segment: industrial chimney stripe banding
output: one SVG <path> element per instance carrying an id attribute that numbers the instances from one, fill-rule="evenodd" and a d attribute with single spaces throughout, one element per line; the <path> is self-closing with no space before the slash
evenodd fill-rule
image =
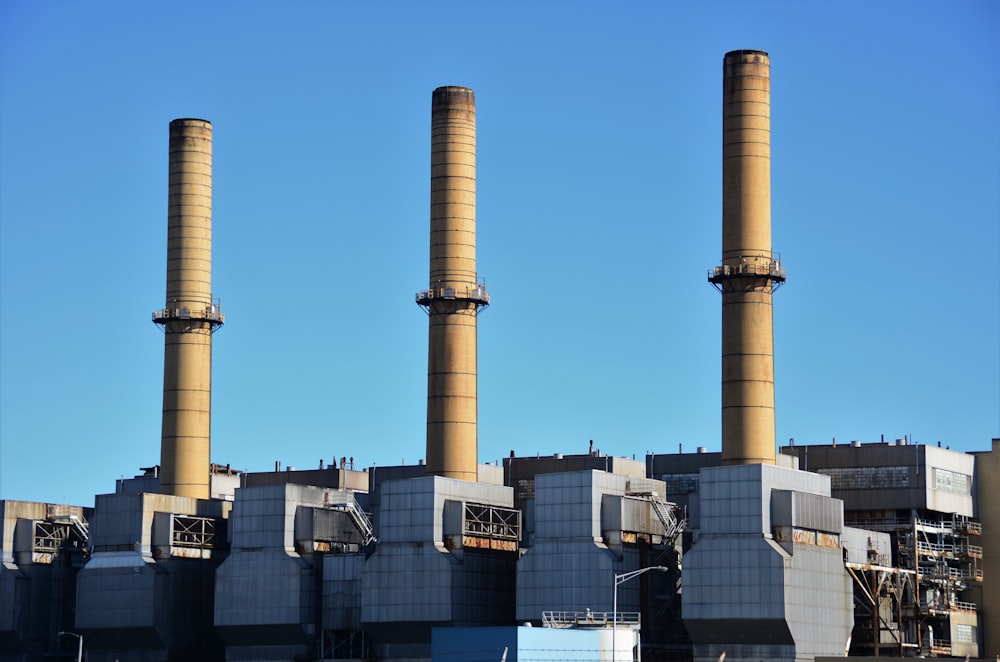
<path id="1" fill-rule="evenodd" d="M 160 470 L 160 492 L 166 494 L 208 499 L 210 495 L 211 354 L 213 334 L 224 322 L 219 304 L 211 297 L 212 183 L 212 125 L 201 119 L 178 119 L 170 123 L 168 205 L 168 235 L 165 307 L 153 313 L 153 319 L 165 332 L 163 399 Z"/>
<path id="2" fill-rule="evenodd" d="M 722 293 L 722 460 L 724 464 L 775 463 L 775 441 L 772 292 L 786 280 L 780 261 L 773 257 L 771 242 L 770 163 L 770 66 L 768 53 L 744 50 L 727 53 L 724 59 L 723 102 L 723 175 L 722 264 L 709 271 L 709 279 Z"/>
<path id="3" fill-rule="evenodd" d="M 476 147 L 475 100 L 472 90 L 462 87 L 442 87 L 433 91 L 432 106 L 429 287 L 417 294 L 417 302 L 428 311 L 429 321 L 426 470 L 428 474 L 473 481 L 478 479 L 477 442 L 477 314 L 489 304 L 489 296 L 476 271 Z"/>

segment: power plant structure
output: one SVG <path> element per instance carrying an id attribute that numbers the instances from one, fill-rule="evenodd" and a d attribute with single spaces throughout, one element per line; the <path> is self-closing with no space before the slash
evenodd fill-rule
<path id="1" fill-rule="evenodd" d="M 210 497 L 210 471 L 211 367 L 212 335 L 224 322 L 218 302 L 213 298 L 211 286 L 212 198 L 212 124 L 202 119 L 177 119 L 170 123 L 169 162 L 167 275 L 165 307 L 153 313 L 153 321 L 161 326 L 165 335 L 162 436 L 160 466 L 160 493 L 205 499 Z"/>
<path id="2" fill-rule="evenodd" d="M 477 450 L 477 315 L 491 302 L 476 268 L 476 106 L 472 89 L 452 86 L 433 90 L 431 113 L 430 278 L 415 298 L 429 318 L 426 463 L 355 469 L 353 458 L 321 459 L 317 469 L 246 472 L 210 461 L 211 340 L 224 320 L 211 290 L 212 124 L 183 118 L 170 123 L 166 305 L 152 316 L 165 332 L 163 423 L 160 464 L 96 497 L 94 507 L 1 501 L 0 662 L 72 659 L 82 650 L 89 662 L 353 660 L 357 661 L 552 660 L 826 661 L 845 656 L 952 657 L 999 656 L 1000 498 L 1000 438 L 984 453 L 960 453 L 911 441 L 775 447 L 772 293 L 786 278 L 770 242 L 770 57 L 765 51 L 738 50 L 723 59 L 723 177 L 722 260 L 707 279 L 722 292 L 722 452 L 651 453 L 641 460 L 606 455 L 591 442 L 585 453 L 505 458 L 501 466 L 478 463 Z"/>
<path id="3" fill-rule="evenodd" d="M 774 379 L 772 293 L 786 278 L 780 261 L 773 258 L 771 242 L 770 131 L 770 58 L 764 51 L 741 50 L 728 53 L 724 59 L 723 97 L 723 175 L 722 264 L 710 271 L 709 280 L 722 292 L 722 442 L 723 464 L 775 463 Z"/>
<path id="4" fill-rule="evenodd" d="M 797 458 L 799 465 L 830 479 L 833 496 L 843 502 L 845 526 L 864 529 L 869 541 L 883 541 L 848 551 L 845 562 L 858 590 L 852 650 L 870 655 L 899 654 L 921 642 L 929 653 L 947 656 L 978 655 L 979 608 L 983 603 L 985 564 L 983 537 L 988 528 L 974 517 L 979 512 L 985 521 L 995 510 L 997 498 L 992 476 L 976 454 L 955 453 L 937 446 L 913 445 L 905 438 L 890 442 L 781 447 L 781 454 Z M 978 495 L 972 484 L 980 481 Z M 994 439 L 994 451 L 1000 449 Z"/>
<path id="5" fill-rule="evenodd" d="M 685 626 L 692 641 L 695 660 L 709 662 L 726 653 L 736 659 L 800 659 L 838 652 L 852 633 L 851 581 L 841 562 L 841 546 L 844 533 L 842 503 L 830 496 L 829 478 L 775 465 L 772 291 L 785 277 L 779 262 L 772 258 L 770 211 L 770 59 L 764 51 L 742 50 L 726 53 L 723 65 L 723 180 L 722 265 L 712 270 L 708 279 L 722 291 L 722 466 L 700 470 L 697 531 L 691 548 L 685 552 L 682 601 Z"/>
<path id="6" fill-rule="evenodd" d="M 428 474 L 470 481 L 477 481 L 477 315 L 490 301 L 476 270 L 476 125 L 474 92 L 468 88 L 451 86 L 435 89 L 432 102 L 431 175 L 430 213 L 431 217 L 429 288 L 417 293 L 417 302 L 426 309 L 429 317 L 429 331 L 426 462 Z"/>

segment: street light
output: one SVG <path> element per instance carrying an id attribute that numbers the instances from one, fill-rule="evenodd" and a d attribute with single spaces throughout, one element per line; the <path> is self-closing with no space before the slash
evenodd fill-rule
<path id="1" fill-rule="evenodd" d="M 77 662 L 82 662 L 83 656 L 83 635 L 71 632 L 61 631 L 57 634 L 60 636 L 66 635 L 76 637 L 78 638 L 78 651 Z"/>
<path id="2" fill-rule="evenodd" d="M 617 591 L 619 585 L 649 571 L 669 571 L 670 569 L 664 566 L 651 566 L 632 571 L 614 575 L 613 610 L 612 652 L 612 657 L 611 662 L 615 662 L 616 658 L 617 607 Z"/>

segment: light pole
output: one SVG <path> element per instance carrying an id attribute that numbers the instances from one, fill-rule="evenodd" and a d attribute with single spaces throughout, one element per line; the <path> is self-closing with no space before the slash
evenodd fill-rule
<path id="1" fill-rule="evenodd" d="M 651 566 L 632 571 L 614 575 L 613 608 L 612 654 L 611 662 L 615 662 L 616 658 L 617 607 L 617 594 L 618 586 L 623 583 L 648 571 L 669 571 L 669 568 L 664 566 Z"/>
<path id="2" fill-rule="evenodd" d="M 65 635 L 72 636 L 78 638 L 78 651 L 77 662 L 82 662 L 83 656 L 83 635 L 71 632 L 61 631 L 57 634 L 61 636 Z"/>

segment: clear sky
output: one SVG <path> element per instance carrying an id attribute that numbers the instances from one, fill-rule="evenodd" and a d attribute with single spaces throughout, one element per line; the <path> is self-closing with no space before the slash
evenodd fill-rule
<path id="1" fill-rule="evenodd" d="M 214 124 L 214 285 L 228 322 L 214 338 L 212 460 L 252 471 L 354 456 L 357 467 L 413 463 L 424 456 L 427 318 L 413 300 L 428 278 L 430 100 L 438 85 L 467 85 L 476 91 L 478 116 L 478 264 L 494 303 L 479 319 L 479 458 L 586 452 L 589 439 L 605 453 L 626 456 L 720 448 L 720 296 L 705 279 L 721 255 L 721 63 L 725 51 L 765 49 L 772 59 L 773 242 L 789 274 L 775 298 L 777 437 L 803 444 L 903 438 L 962 450 L 986 450 L 1000 431 L 1000 8 L 997 2 L 556 2 L 76 2 L 0 1 L 0 498 L 93 504 L 93 494 L 114 491 L 114 481 L 159 461 L 164 338 L 149 316 L 165 302 L 168 123 L 176 117 L 204 117 Z"/>

